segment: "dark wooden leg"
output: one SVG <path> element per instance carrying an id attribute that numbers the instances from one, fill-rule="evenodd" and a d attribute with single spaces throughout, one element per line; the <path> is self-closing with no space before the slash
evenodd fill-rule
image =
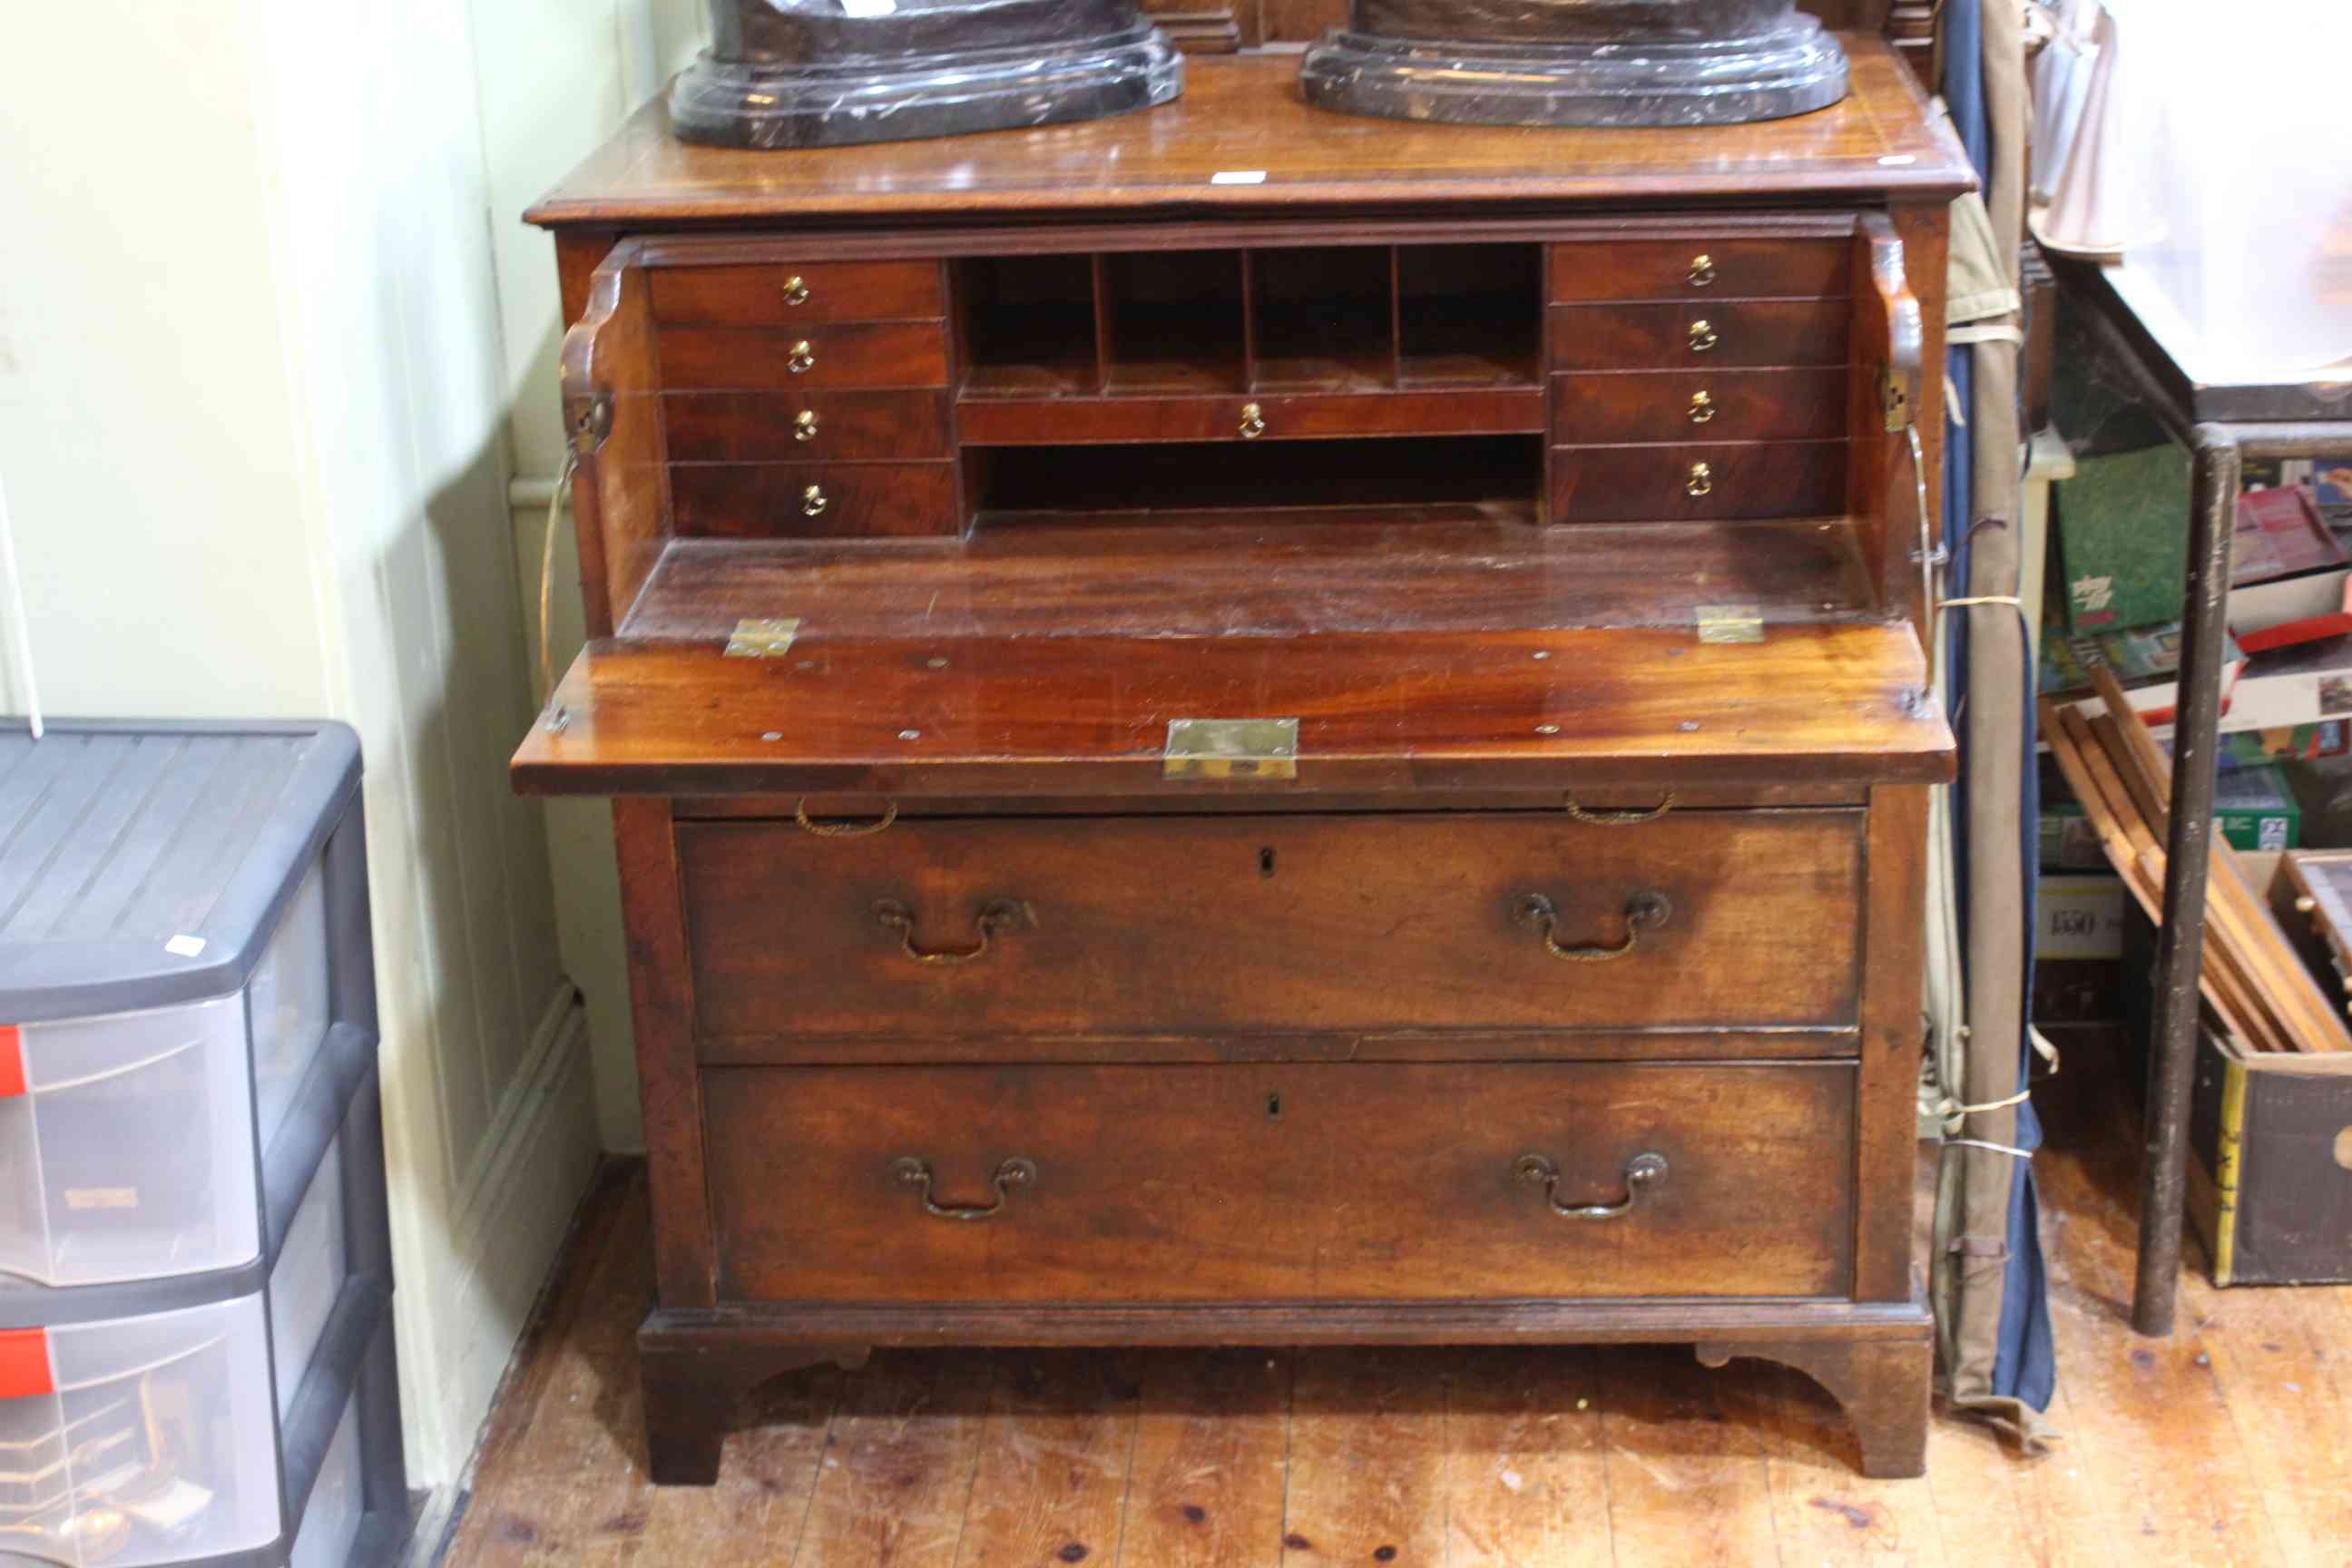
<path id="1" fill-rule="evenodd" d="M 2145 1336 L 2169 1336 L 2174 1326 L 2200 1004 L 2199 984 L 2216 771 L 2223 648 L 2238 489 L 2243 467 L 2236 439 L 2227 426 L 2204 426 L 2195 431 L 2193 512 L 2190 524 L 2179 720 L 2176 729 L 2164 910 L 2158 945 L 2154 1027 L 2133 1322 Z"/>
<path id="2" fill-rule="evenodd" d="M 1925 1475 L 1933 1363 L 1932 1339 L 1824 1340 L 1748 1344 L 1701 1343 L 1696 1348 L 1698 1361 L 1717 1369 L 1735 1357 L 1777 1362 L 1805 1373 L 1830 1392 L 1844 1408 L 1858 1437 L 1863 1475 L 1881 1479 L 1911 1479 Z"/>
<path id="3" fill-rule="evenodd" d="M 656 1485 L 709 1487 L 718 1480 L 724 1441 L 741 1395 L 773 1378 L 829 1362 L 854 1369 L 867 1360 L 868 1347 L 824 1343 L 747 1344 L 723 1347 L 696 1343 L 690 1336 L 648 1324 L 639 1336 L 641 1384 L 650 1477 Z"/>

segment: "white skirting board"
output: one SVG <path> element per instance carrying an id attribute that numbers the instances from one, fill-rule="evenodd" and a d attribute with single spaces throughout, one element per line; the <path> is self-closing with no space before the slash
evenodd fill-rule
<path id="1" fill-rule="evenodd" d="M 457 1262 L 457 1285 L 442 1302 L 409 1300 L 395 1287 L 395 1313 L 429 1321 L 443 1353 L 431 1368 L 430 1387 L 412 1383 L 409 1368 L 423 1363 L 403 1357 L 403 1400 L 409 1425 L 412 1475 L 428 1486 L 452 1481 L 473 1450 L 510 1356 L 601 1160 L 585 1009 L 569 984 L 551 1002 L 529 1058 L 481 1144 L 488 1153 L 467 1178 L 455 1207 L 448 1247 Z M 417 1463 L 428 1456 L 452 1457 L 442 1464 Z"/>

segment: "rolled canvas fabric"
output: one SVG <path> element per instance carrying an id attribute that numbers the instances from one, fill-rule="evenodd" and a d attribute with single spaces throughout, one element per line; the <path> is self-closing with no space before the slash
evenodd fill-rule
<path id="1" fill-rule="evenodd" d="M 2011 0 L 1981 0 L 1957 7 L 1948 47 L 1972 46 L 1976 68 L 1947 79 L 1948 98 L 1976 97 L 1963 119 L 1986 184 L 1981 205 L 1969 197 L 1954 227 L 1953 316 L 1970 358 L 1968 451 L 1964 533 L 1967 597 L 1995 601 L 1954 612 L 1967 616 L 1962 805 L 1968 1045 L 1958 1082 L 1944 1086 L 1952 1104 L 1964 1107 L 1939 1173 L 1938 1223 L 1932 1272 L 1944 1391 L 1955 1407 L 1974 1411 L 2035 1446 L 2048 1436 L 2040 1415 L 2054 1387 L 2029 1153 L 2039 1139 L 2029 1105 L 2015 1105 L 2030 1065 L 2031 890 L 2034 882 L 2032 711 L 2023 619 L 2014 601 L 2021 578 L 2019 517 L 2025 447 L 2017 405 L 2018 257 L 2024 226 L 2028 111 L 2021 36 Z"/>

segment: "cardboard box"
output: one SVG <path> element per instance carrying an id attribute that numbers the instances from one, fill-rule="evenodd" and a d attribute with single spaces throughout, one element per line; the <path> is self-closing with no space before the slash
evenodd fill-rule
<path id="1" fill-rule="evenodd" d="M 2127 896 L 2122 880 L 2115 875 L 2042 875 L 2037 886 L 2036 961 L 2113 961 L 2122 958 L 2125 942 L 2124 917 Z"/>

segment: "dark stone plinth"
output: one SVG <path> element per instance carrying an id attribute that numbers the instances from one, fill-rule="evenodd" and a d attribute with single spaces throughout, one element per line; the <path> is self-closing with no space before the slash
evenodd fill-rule
<path id="1" fill-rule="evenodd" d="M 672 126 L 684 141 L 763 149 L 804 148 L 901 140 L 1085 120 L 1150 107 L 1178 97 L 1182 86 L 1182 58 L 1128 0 L 711 0 L 714 45 L 671 88 Z"/>
<path id="2" fill-rule="evenodd" d="M 1486 124 L 1573 126 L 1675 126 L 1743 123 L 1799 114 L 1837 103 L 1848 89 L 1844 52 L 1815 19 L 1794 11 L 1791 0 L 1354 0 L 1348 27 L 1333 30 L 1306 56 L 1300 81 L 1307 101 L 1323 109 L 1390 118 Z"/>

